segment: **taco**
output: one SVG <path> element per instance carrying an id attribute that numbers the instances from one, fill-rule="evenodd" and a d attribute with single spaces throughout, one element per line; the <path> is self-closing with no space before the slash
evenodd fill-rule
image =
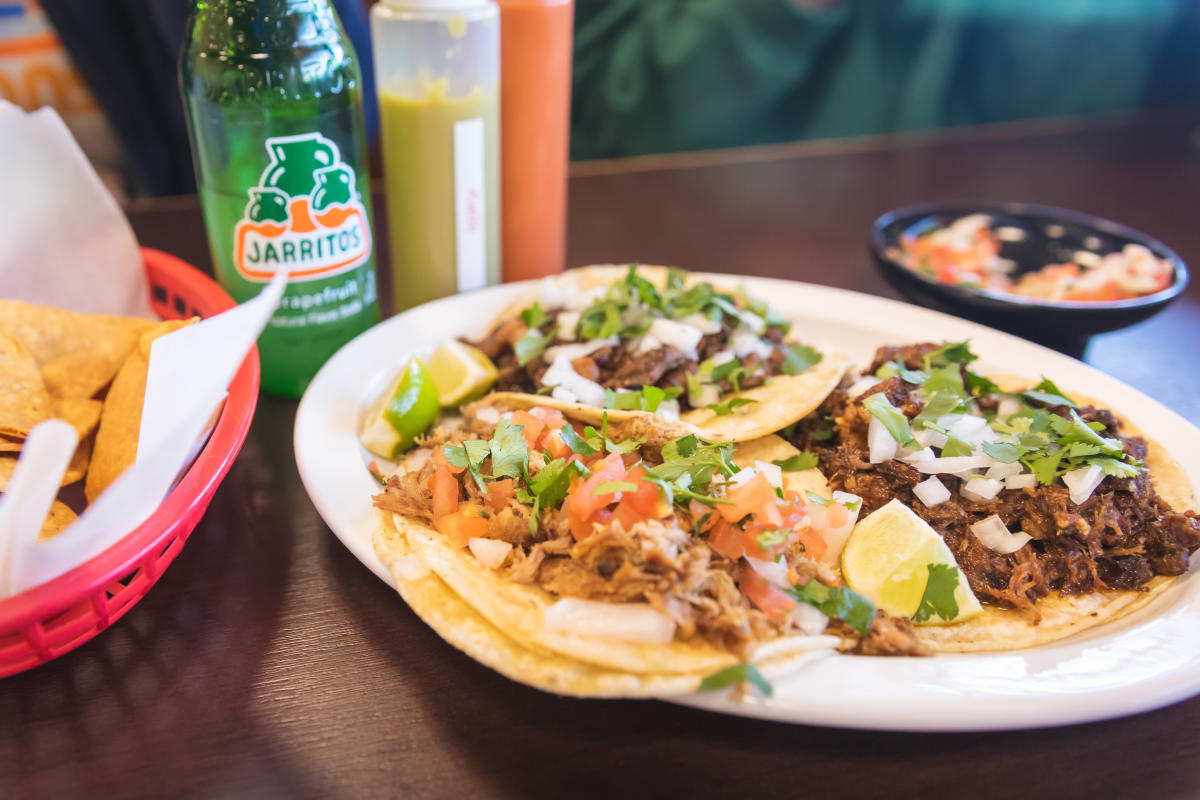
<path id="1" fill-rule="evenodd" d="M 719 288 L 679 269 L 633 265 L 583 267 L 543 281 L 535 292 L 502 313 L 482 340 L 472 343 L 493 361 L 500 373 L 490 405 L 508 408 L 528 408 L 534 405 L 568 411 L 576 419 L 598 425 L 604 415 L 614 427 L 638 420 L 678 435 L 691 432 L 719 441 L 750 440 L 778 430 L 805 416 L 836 385 L 846 367 L 846 358 L 799 343 L 789 322 L 742 291 Z"/>
<path id="2" fill-rule="evenodd" d="M 925 652 L 908 619 L 888 617 L 840 586 L 824 552 L 826 540 L 842 539 L 854 525 L 858 498 L 830 494 L 820 473 L 779 436 L 740 445 L 712 442 L 689 433 L 659 447 L 635 441 L 612 442 L 604 425 L 598 430 L 544 407 L 490 415 L 477 405 L 460 429 L 439 429 L 422 441 L 374 500 L 383 517 L 374 545 L 406 601 L 451 643 L 516 680 L 553 691 L 579 695 L 660 694 L 695 690 L 714 673 L 756 667 L 775 674 L 842 647 L 864 652 Z M 810 513 L 813 496 L 820 499 L 822 514 Z M 555 673 L 564 662 L 572 665 L 570 672 Z"/>
<path id="3" fill-rule="evenodd" d="M 1189 479 L 1161 446 L 1147 440 L 1109 409 L 1067 394 L 1046 378 L 1035 386 L 1015 378 L 988 378 L 969 369 L 976 357 L 965 343 L 880 347 L 864 376 L 846 378 L 813 415 L 789 433 L 793 442 L 816 457 L 832 488 L 860 496 L 867 516 L 897 499 L 940 534 L 984 611 L 958 624 L 920 626 L 917 635 L 943 652 L 1001 650 L 1045 644 L 1117 619 L 1149 603 L 1188 568 L 1190 555 L 1200 546 L 1200 524 Z"/>

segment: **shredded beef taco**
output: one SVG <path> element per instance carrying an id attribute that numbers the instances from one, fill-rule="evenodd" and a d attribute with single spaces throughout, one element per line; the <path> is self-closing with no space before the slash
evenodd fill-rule
<path id="1" fill-rule="evenodd" d="M 631 440 L 613 442 L 604 423 L 599 430 L 544 407 L 506 412 L 478 404 L 467 410 L 464 427 L 430 433 L 374 500 L 384 519 L 375 538 L 375 548 L 413 608 L 455 646 L 515 679 L 553 691 L 583 695 L 661 694 L 696 690 L 709 676 L 756 667 L 773 674 L 839 648 L 868 653 L 927 653 L 908 619 L 887 616 L 838 583 L 827 542 L 843 540 L 855 523 L 859 498 L 830 492 L 814 463 L 777 436 L 735 446 L 688 434 L 658 445 Z M 563 662 L 572 668 L 556 676 Z"/>
<path id="2" fill-rule="evenodd" d="M 799 343 L 789 322 L 775 314 L 768 305 L 737 290 L 724 290 L 680 270 L 633 265 L 584 267 L 541 282 L 537 291 L 502 314 L 482 341 L 471 342 L 494 362 L 500 373 L 492 403 L 512 408 L 536 405 L 568 411 L 577 419 L 598 424 L 604 414 L 614 426 L 640 417 L 680 434 L 692 431 L 720 441 L 744 441 L 774 432 L 809 414 L 837 383 L 847 364 L 843 357 Z"/>
<path id="3" fill-rule="evenodd" d="M 1115 619 L 1147 604 L 1176 577 L 1187 571 L 1190 556 L 1200 545 L 1200 523 L 1188 478 L 1162 447 L 1141 437 L 1112 411 L 1069 395 L 1045 378 L 1037 385 L 1005 378 L 1002 386 L 968 368 L 975 357 L 966 344 L 927 344 L 881 348 L 863 377 L 846 377 L 815 413 L 788 432 L 792 441 L 816 457 L 832 488 L 860 496 L 867 515 L 898 499 L 940 534 L 984 611 L 960 624 L 919 627 L 919 637 L 944 651 L 999 650 L 1044 644 Z"/>

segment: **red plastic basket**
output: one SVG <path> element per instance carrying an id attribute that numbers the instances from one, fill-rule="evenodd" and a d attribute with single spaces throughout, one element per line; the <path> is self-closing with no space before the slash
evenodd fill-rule
<path id="1" fill-rule="evenodd" d="M 151 517 L 112 547 L 69 572 L 21 594 L 0 601 L 0 678 L 50 661 L 89 640 L 121 618 L 145 594 L 175 558 L 204 513 L 220 481 L 225 476 L 244 442 L 256 407 L 260 375 L 257 348 L 249 352 L 229 388 L 227 399 L 209 440 L 191 467 Z M 141 249 L 150 286 L 152 308 L 165 319 L 211 316 L 233 306 L 235 302 L 211 278 L 179 259 L 154 249 Z"/>

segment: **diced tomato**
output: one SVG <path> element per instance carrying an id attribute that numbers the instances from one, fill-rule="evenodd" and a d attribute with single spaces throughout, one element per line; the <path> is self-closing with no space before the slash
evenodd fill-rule
<path id="1" fill-rule="evenodd" d="M 574 455 L 572 451 L 563 438 L 559 429 L 546 431 L 542 438 L 542 449 L 548 450 L 553 458 L 562 458 L 567 459 Z"/>
<path id="2" fill-rule="evenodd" d="M 430 479 L 429 486 L 432 493 L 432 515 L 435 520 L 456 511 L 458 507 L 459 497 L 459 483 L 453 472 L 451 467 L 443 464 L 437 467 Z"/>
<path id="3" fill-rule="evenodd" d="M 436 466 L 448 468 L 452 474 L 458 474 L 464 471 L 465 467 L 458 467 L 451 465 L 445 455 L 444 448 L 439 447 L 434 449 L 431 455 L 431 460 Z"/>
<path id="4" fill-rule="evenodd" d="M 544 423 L 547 428 L 552 430 L 556 430 L 562 427 L 565 423 L 565 418 L 560 410 L 537 406 L 529 410 L 530 414 Z"/>
<path id="5" fill-rule="evenodd" d="M 488 520 L 480 515 L 482 510 L 475 506 L 464 506 L 463 509 L 435 519 L 434 524 L 435 528 L 459 547 L 466 547 L 470 538 L 486 537 L 489 532 Z"/>
<path id="6" fill-rule="evenodd" d="M 708 544 L 716 552 L 732 560 L 740 559 L 745 551 L 745 533 L 739 528 L 723 519 L 718 519 L 708 536 Z"/>
<path id="7" fill-rule="evenodd" d="M 587 517 L 574 516 L 569 509 L 567 514 L 569 527 L 573 537 L 577 540 L 585 539 L 594 534 L 594 525 L 608 523 L 612 518 L 612 512 L 603 508 L 595 511 Z"/>
<path id="8" fill-rule="evenodd" d="M 593 512 L 610 504 L 615 498 L 615 493 L 610 492 L 596 496 L 593 490 L 602 484 L 622 480 L 626 472 L 626 468 L 620 454 L 611 454 L 602 461 L 593 466 L 592 475 L 569 492 L 566 502 L 567 511 L 581 521 L 588 518 Z"/>
<path id="9" fill-rule="evenodd" d="M 614 509 L 611 518 L 613 522 L 620 522 L 625 531 L 629 531 L 634 525 L 647 519 L 647 515 L 636 508 L 632 504 L 629 500 L 623 497 Z"/>
<path id="10" fill-rule="evenodd" d="M 512 413 L 511 421 L 515 425 L 520 425 L 523 429 L 522 434 L 526 442 L 527 447 L 531 450 L 536 450 L 539 438 L 546 429 L 546 424 L 529 412 L 524 410 L 517 410 Z"/>
<path id="11" fill-rule="evenodd" d="M 515 493 L 513 480 L 510 478 L 492 482 L 488 487 L 486 498 L 486 503 L 493 512 L 498 513 L 509 505 L 509 503 L 513 498 Z"/>
<path id="12" fill-rule="evenodd" d="M 804 546 L 806 555 L 811 559 L 818 560 L 823 556 L 826 551 L 828 546 L 823 536 L 811 527 L 805 527 L 796 531 L 799 542 Z M 829 507 L 832 508 L 834 504 Z"/>
<path id="13" fill-rule="evenodd" d="M 736 522 L 749 515 L 753 515 L 756 522 L 765 525 L 779 527 L 782 523 L 782 517 L 778 505 L 778 497 L 765 476 L 760 473 L 745 483 L 728 491 L 725 497 L 730 503 L 717 505 L 719 512 L 728 522 Z"/>
<path id="14" fill-rule="evenodd" d="M 755 572 L 750 566 L 746 565 L 743 569 L 738 584 L 742 592 L 764 613 L 771 617 L 776 616 L 789 610 L 797 601 L 779 589 L 771 585 Z"/>
<path id="15" fill-rule="evenodd" d="M 713 528 L 721 518 L 717 512 L 712 508 L 694 499 L 689 502 L 688 509 L 693 521 L 694 531 L 702 533 L 712 530 Z"/>
<path id="16" fill-rule="evenodd" d="M 849 513 L 845 506 L 840 503 L 832 502 L 826 506 L 826 511 L 829 528 L 834 529 L 840 528 L 846 524 L 849 520 Z"/>
<path id="17" fill-rule="evenodd" d="M 776 529 L 765 527 L 754 523 L 746 525 L 743 531 L 743 539 L 744 555 L 764 561 L 772 559 L 786 547 L 785 541 L 765 549 L 758 541 L 760 535 Z"/>
<path id="18" fill-rule="evenodd" d="M 639 463 L 627 471 L 624 480 L 638 486 L 636 492 L 623 492 L 622 497 L 622 504 L 628 502 L 633 508 L 639 511 L 645 516 L 657 516 L 656 512 L 659 504 L 659 489 L 655 484 L 645 479 L 648 473 Z"/>

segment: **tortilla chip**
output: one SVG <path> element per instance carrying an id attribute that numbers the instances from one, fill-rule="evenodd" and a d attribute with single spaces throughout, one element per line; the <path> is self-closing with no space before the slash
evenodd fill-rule
<path id="1" fill-rule="evenodd" d="M 35 425 L 49 417 L 51 409 L 50 400 L 36 362 L 30 353 L 13 337 L 0 332 L 0 433 L 19 438 L 25 437 Z"/>
<path id="2" fill-rule="evenodd" d="M 549 396 L 511 392 L 495 392 L 484 398 L 481 403 L 513 408 L 524 408 L 536 405 L 560 410 L 583 422 L 598 426 L 606 414 L 610 426 L 622 426 L 633 420 L 650 420 L 668 439 L 694 432 L 716 441 L 739 441 L 759 438 L 788 426 L 815 410 L 836 387 L 849 364 L 849 360 L 840 354 L 825 353 L 821 361 L 800 375 L 775 375 L 760 387 L 726 395 L 722 399 L 741 398 L 753 401 L 722 416 L 708 408 L 692 409 L 673 421 L 647 411 L 606 409 L 580 403 L 565 402 Z M 536 296 L 528 296 L 506 309 L 492 325 L 514 317 L 535 300 L 544 299 L 545 291 L 582 293 L 606 286 L 624 277 L 629 266 L 599 265 L 570 270 L 543 283 Z M 638 273 L 661 289 L 666 285 L 668 271 L 667 267 L 638 265 Z M 704 279 L 688 274 L 688 283 Z"/>
<path id="3" fill-rule="evenodd" d="M 188 320 L 175 320 L 162 322 L 143 332 L 135 347 L 117 373 L 107 394 L 100 417 L 91 463 L 87 469 L 85 496 L 90 504 L 125 469 L 133 463 L 136 453 L 148 368 L 150 347 L 154 339 L 195 322 L 195 318 Z"/>
<path id="4" fill-rule="evenodd" d="M 49 392 L 60 397 L 92 397 L 112 380 L 116 372 L 137 343 L 139 335 L 154 325 L 153 321 L 133 318 L 78 313 L 12 300 L 0 300 L 0 329 L 19 341 L 28 350 L 42 370 L 44 382 Z"/>
<path id="5" fill-rule="evenodd" d="M 83 397 L 53 397 L 52 402 L 53 409 L 52 416 L 65 421 L 72 425 L 81 441 L 89 436 L 98 426 L 103 404 L 101 401 Z"/>
<path id="6" fill-rule="evenodd" d="M 47 539 L 60 532 L 76 520 L 77 516 L 73 510 L 59 500 L 55 499 L 39 533 L 39 539 Z"/>
<path id="7" fill-rule="evenodd" d="M 415 552 L 393 522 L 391 514 L 380 514 L 381 522 L 373 537 L 375 551 L 392 573 L 394 584 L 402 598 L 416 614 L 449 644 L 512 680 L 549 692 L 580 697 L 658 697 L 695 692 L 708 672 L 678 673 L 630 672 L 608 669 L 550 652 L 539 652 L 524 646 L 491 622 L 457 594 L 434 571 L 413 580 L 406 579 L 395 566 L 400 559 L 413 557 Z M 830 647 L 765 655 L 756 666 L 768 680 L 777 679 L 833 652 Z"/>
<path id="8" fill-rule="evenodd" d="M 86 475 L 90 464 L 94 446 L 94 437 L 89 436 L 88 438 L 81 440 L 60 482 L 60 486 L 65 486 L 80 480 Z"/>
<path id="9" fill-rule="evenodd" d="M 19 452 L 23 447 L 24 441 L 23 437 L 19 438 L 6 435 L 0 434 L 0 453 L 14 453 Z"/>

